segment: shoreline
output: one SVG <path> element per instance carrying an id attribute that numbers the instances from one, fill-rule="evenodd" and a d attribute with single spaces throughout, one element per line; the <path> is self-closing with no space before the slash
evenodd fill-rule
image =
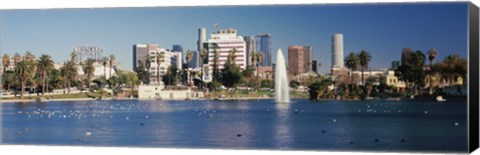
<path id="1" fill-rule="evenodd" d="M 150 99 L 128 98 L 119 98 L 110 97 L 106 98 L 103 98 L 99 100 L 92 98 L 76 98 L 54 99 L 45 99 L 41 101 L 37 101 L 36 99 L 18 99 L 4 100 L 0 100 L 0 104 L 7 103 L 5 104 L 23 102 L 23 103 L 32 102 L 49 102 L 51 101 L 55 102 L 62 101 L 92 101 L 113 100 L 127 100 L 148 101 L 179 101 L 200 100 L 225 101 L 233 101 L 254 100 L 259 100 L 274 99 L 274 97 L 251 97 L 229 98 L 209 98 L 211 99 L 205 98 L 183 99 L 159 99 L 161 100 L 154 99 Z M 405 99 L 399 98 L 391 99 L 393 98 L 387 99 L 366 99 L 368 100 L 357 99 L 321 99 L 317 101 L 376 101 L 380 100 L 387 101 L 395 101 L 416 100 L 418 101 L 425 100 L 424 98 L 412 99 Z M 293 99 L 309 99 L 307 98 L 290 98 Z"/>

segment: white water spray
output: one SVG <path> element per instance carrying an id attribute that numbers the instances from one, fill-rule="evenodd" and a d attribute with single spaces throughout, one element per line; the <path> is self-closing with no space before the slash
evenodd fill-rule
<path id="1" fill-rule="evenodd" d="M 276 54 L 276 58 L 275 77 L 275 101 L 278 102 L 282 103 L 286 103 L 290 102 L 289 89 L 288 81 L 287 77 L 285 59 L 281 49 L 279 49 Z"/>

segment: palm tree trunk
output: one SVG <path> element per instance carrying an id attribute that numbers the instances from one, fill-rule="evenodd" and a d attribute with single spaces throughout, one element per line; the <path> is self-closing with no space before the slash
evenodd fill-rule
<path id="1" fill-rule="evenodd" d="M 350 74 L 350 89 L 349 87 L 350 91 L 353 91 L 353 71 L 351 71 Z"/>
<path id="2" fill-rule="evenodd" d="M 362 67 L 362 80 L 361 78 L 362 82 L 362 85 L 365 85 L 364 78 L 364 67 Z"/>
<path id="3" fill-rule="evenodd" d="M 70 95 L 70 90 L 71 82 L 68 82 L 67 88 L 68 92 L 68 95 Z"/>
<path id="4" fill-rule="evenodd" d="M 23 99 L 23 96 L 25 92 L 24 88 L 25 90 L 25 82 L 23 81 L 21 81 L 21 91 L 20 98 Z"/>
<path id="5" fill-rule="evenodd" d="M 42 96 L 46 95 L 45 94 L 45 90 L 46 78 L 46 70 L 43 71 L 42 82 Z"/>
<path id="6" fill-rule="evenodd" d="M 160 86 L 160 66 L 158 66 L 157 69 L 157 85 Z"/>

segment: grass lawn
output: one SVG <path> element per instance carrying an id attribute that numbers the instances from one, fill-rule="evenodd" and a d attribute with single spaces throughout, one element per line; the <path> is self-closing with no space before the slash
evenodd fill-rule
<path id="1" fill-rule="evenodd" d="M 67 94 L 55 95 L 45 95 L 44 98 L 49 99 L 70 99 L 87 98 L 97 98 L 101 95 L 97 92 L 93 92 L 88 95 L 87 93 Z M 3 97 L 2 100 L 16 100 L 20 99 L 19 95 L 16 96 L 18 97 Z M 42 96 L 24 96 L 23 100 L 24 99 L 28 100 L 29 99 L 35 99 Z M 109 94 L 106 94 L 102 97 L 113 97 Z"/>

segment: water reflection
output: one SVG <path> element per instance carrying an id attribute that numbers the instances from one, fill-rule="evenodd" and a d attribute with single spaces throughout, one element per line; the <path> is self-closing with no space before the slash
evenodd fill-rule
<path id="1" fill-rule="evenodd" d="M 288 148 L 291 144 L 291 137 L 292 133 L 291 132 L 290 113 L 289 111 L 291 103 L 277 103 L 275 104 L 276 118 L 276 123 L 275 135 L 276 147 L 281 148 Z"/>

